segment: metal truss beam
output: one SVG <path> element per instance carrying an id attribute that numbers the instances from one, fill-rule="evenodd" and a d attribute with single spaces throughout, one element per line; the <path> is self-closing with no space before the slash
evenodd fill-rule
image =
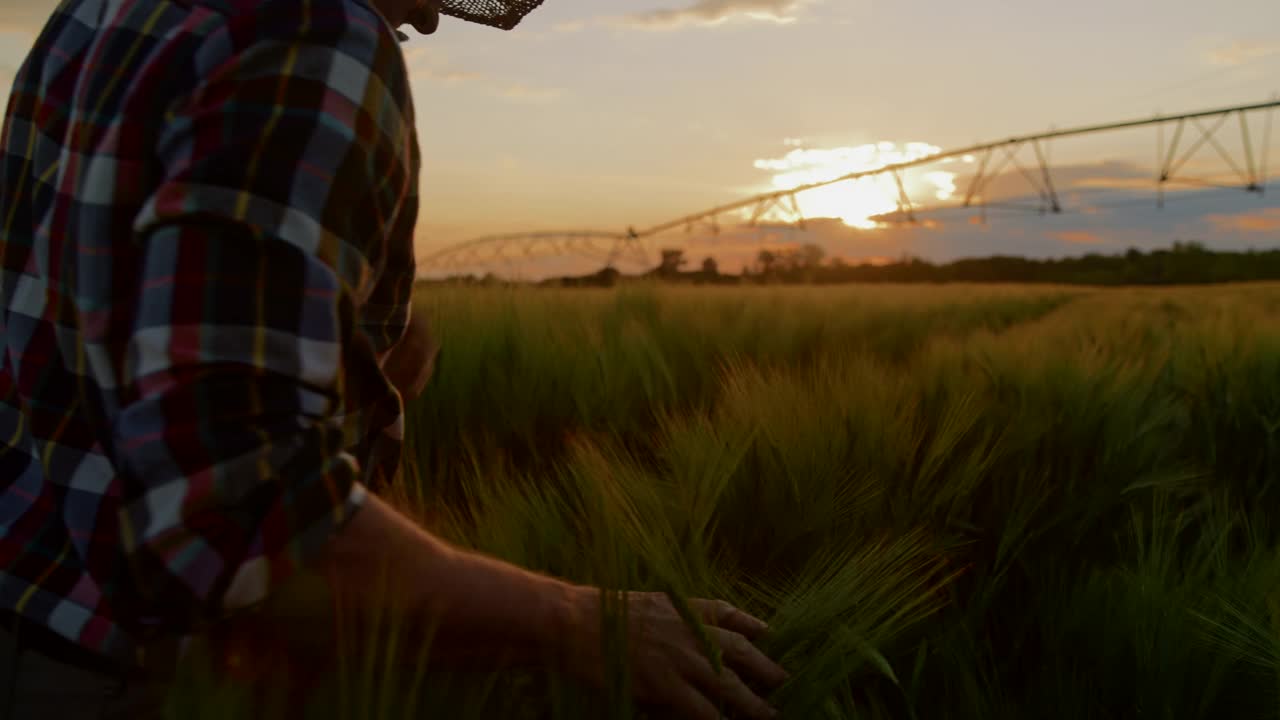
<path id="1" fill-rule="evenodd" d="M 1183 122 L 1230 115 L 1234 113 L 1247 113 L 1271 110 L 1280 106 L 1280 100 L 1272 100 L 1268 102 L 1143 119 L 1079 127 L 1011 138 L 993 143 L 984 143 L 870 170 L 852 173 L 829 180 L 800 186 L 786 190 L 763 194 L 649 227 L 639 233 L 643 238 L 696 222 L 708 215 L 721 215 L 744 210 L 787 195 L 800 193 L 834 184 L 937 163 L 944 160 L 970 155 L 981 155 L 990 151 L 1003 149 L 1014 153 L 1020 145 L 1078 136 L 1148 126 L 1157 126 L 1170 122 L 1178 122 L 1180 127 Z M 998 175 L 999 171 L 986 174 L 987 179 Z M 1048 208 L 1052 210 L 1052 202 L 1048 202 Z M 1007 156 L 1004 165 L 1009 165 Z"/>
<path id="2" fill-rule="evenodd" d="M 417 264 L 422 269 L 454 271 L 473 270 L 499 265 L 542 258 L 577 255 L 610 262 L 628 252 L 639 248 L 639 238 L 622 233 L 602 231 L 574 231 L 522 233 L 482 237 L 465 243 L 449 247 L 419 258 Z"/>

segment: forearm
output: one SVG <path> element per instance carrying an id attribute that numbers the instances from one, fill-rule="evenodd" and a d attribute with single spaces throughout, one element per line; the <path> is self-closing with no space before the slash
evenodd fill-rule
<path id="1" fill-rule="evenodd" d="M 583 588 L 454 547 L 422 529 L 379 498 L 372 496 L 332 543 L 311 583 L 323 582 L 323 591 L 296 586 L 286 599 L 270 611 L 286 623 L 307 614 L 329 626 L 335 618 L 332 607 L 339 606 L 342 621 L 355 629 L 351 634 L 358 641 L 370 641 L 379 635 L 369 629 L 367 619 L 380 613 L 401 613 L 398 639 L 408 658 L 415 656 L 422 642 L 430 642 L 429 660 L 452 665 L 554 661 L 557 639 Z M 310 598 L 310 608 L 299 613 L 298 597 Z M 328 597 L 327 608 L 313 602 L 320 594 Z M 316 622 L 303 622 L 301 626 L 317 629 Z M 328 618 L 314 617 L 318 611 Z"/>

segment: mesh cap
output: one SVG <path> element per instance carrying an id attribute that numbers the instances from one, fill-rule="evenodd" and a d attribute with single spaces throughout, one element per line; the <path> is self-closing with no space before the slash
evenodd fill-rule
<path id="1" fill-rule="evenodd" d="M 506 30 L 512 29 L 529 13 L 541 4 L 542 0 L 438 0 L 439 13 L 457 18 Z"/>

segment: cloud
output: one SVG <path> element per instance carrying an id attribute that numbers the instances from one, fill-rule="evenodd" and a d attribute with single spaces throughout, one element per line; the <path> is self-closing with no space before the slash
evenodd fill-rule
<path id="1" fill-rule="evenodd" d="M 1142 176 L 1136 177 L 1113 177 L 1099 176 L 1083 178 L 1073 183 L 1071 187 L 1083 189 L 1103 190 L 1107 189 L 1116 190 L 1138 190 L 1155 188 L 1155 178 Z"/>
<path id="2" fill-rule="evenodd" d="M 553 31 L 561 33 L 574 33 L 585 29 L 591 24 L 588 20 L 578 19 L 558 23 L 553 26 Z"/>
<path id="3" fill-rule="evenodd" d="M 1154 171 L 1141 167 L 1134 163 L 1113 160 L 1086 164 L 1052 164 L 1049 168 L 1054 187 L 1060 193 L 1073 189 L 1079 190 L 1122 189 L 1129 190 L 1146 189 L 1154 191 Z M 988 197 L 996 199 L 1023 195 L 1036 190 L 1022 172 L 1006 164 L 1000 174 L 984 182 L 983 191 Z M 1028 170 L 1037 183 L 1041 184 L 1040 172 L 1030 151 L 1023 148 L 1019 157 L 1020 164 Z M 973 174 L 963 172 L 958 179 L 960 189 L 958 193 L 962 198 L 973 182 Z M 995 155 L 992 164 L 999 162 L 1000 155 Z"/>
<path id="4" fill-rule="evenodd" d="M 502 97 L 513 100 L 539 102 L 553 100 L 562 96 L 565 92 L 559 88 L 545 88 L 525 85 L 517 83 L 511 83 L 498 87 L 497 91 Z"/>
<path id="5" fill-rule="evenodd" d="M 1236 233 L 1280 233 L 1280 208 L 1267 208 L 1257 211 L 1229 214 L 1216 214 L 1208 215 L 1206 219 L 1214 229 L 1221 232 Z"/>
<path id="6" fill-rule="evenodd" d="M 679 231 L 646 240 L 652 267 L 659 248 L 682 248 L 693 267 L 708 255 L 717 258 L 722 272 L 735 273 L 754 262 L 761 249 L 779 249 L 813 243 L 823 248 L 829 258 L 840 257 L 850 264 L 901 259 L 905 254 L 941 263 L 959 259 L 998 255 L 1037 258 L 1078 257 L 1087 253 L 1117 254 L 1131 247 L 1146 250 L 1169 247 L 1174 241 L 1197 241 L 1213 249 L 1239 250 L 1280 246 L 1280 208 L 1273 203 L 1259 208 L 1258 196 L 1235 190 L 1205 189 L 1175 192 L 1164 210 L 1156 210 L 1153 202 L 1132 202 L 1152 199 L 1145 193 L 1122 190 L 1091 191 L 1103 205 L 1117 204 L 1110 212 L 1092 215 L 1066 211 L 1062 216 L 1031 213 L 992 213 L 985 224 L 970 224 L 971 212 L 947 208 L 929 213 L 937 222 L 893 225 L 875 230 L 861 230 L 832 219 L 810 219 L 803 228 L 767 224 L 755 228 L 726 223 L 715 236 L 703 227 L 690 234 Z M 562 273 L 583 274 L 600 269 L 599 260 L 577 257 L 560 258 Z M 624 262 L 618 268 L 629 273 L 644 269 Z"/>
<path id="7" fill-rule="evenodd" d="M 447 68 L 424 68 L 411 71 L 414 75 L 446 84 L 456 84 L 486 80 L 485 76 L 481 73 Z"/>
<path id="8" fill-rule="evenodd" d="M 1238 66 L 1275 55 L 1280 54 L 1280 44 L 1272 43 L 1267 44 L 1247 41 L 1237 41 L 1228 45 L 1212 49 L 1205 53 L 1205 59 L 1211 64 L 1221 66 Z"/>
<path id="9" fill-rule="evenodd" d="M 650 30 L 668 30 L 694 26 L 713 26 L 736 20 L 759 21 L 786 24 L 797 21 L 800 10 L 813 0 L 695 0 L 692 4 L 682 8 L 671 8 L 631 14 L 612 19 L 612 24 L 634 28 Z"/>
<path id="10" fill-rule="evenodd" d="M 1280 207 L 1255 195 L 1236 190 L 1211 189 L 1170 191 L 1166 208 L 1158 210 L 1151 191 L 1101 190 L 1083 191 L 1078 199 L 1064 199 L 1063 215 L 989 211 L 986 224 L 971 224 L 975 212 L 952 207 L 919 213 L 920 223 L 895 224 L 871 231 L 848 227 L 837 220 L 809 220 L 804 230 L 725 228 L 720 235 L 727 239 L 753 237 L 762 242 L 817 243 L 830 255 L 848 258 L 899 257 L 905 253 L 941 262 L 969 256 L 1012 255 L 1043 258 L 1094 252 L 1120 252 L 1129 247 L 1148 249 L 1168 246 L 1176 240 L 1194 240 L 1219 249 L 1280 246 Z M 696 237 L 689 239 L 715 253 L 715 242 Z M 1098 166 L 1082 166 L 1075 169 L 1083 176 L 1097 174 Z M 1010 198 L 1024 205 L 1035 205 L 1034 195 Z M 1088 212 L 1080 205 L 1088 202 L 1102 209 Z M 1122 164 L 1114 168 L 1122 174 L 1129 171 Z"/>
<path id="11" fill-rule="evenodd" d="M 1062 231 L 1053 233 L 1053 237 L 1064 242 L 1072 244 L 1084 244 L 1089 245 L 1102 243 L 1103 239 L 1098 233 L 1087 231 L 1077 231 Z"/>
<path id="12" fill-rule="evenodd" d="M 1064 211 L 1060 214 L 1038 212 L 1039 199 L 1016 169 L 996 177 L 1002 200 L 980 215 L 979 210 L 928 204 L 916 213 L 919 223 L 896 222 L 873 230 L 854 229 L 837 219 L 807 218 L 803 228 L 776 224 L 746 227 L 728 213 L 718 218 L 719 233 L 713 233 L 711 224 L 674 228 L 670 233 L 645 240 L 654 265 L 658 248 L 682 247 L 693 266 L 709 255 L 719 260 L 721 271 L 734 273 L 754 262 L 759 250 L 816 243 L 831 257 L 841 257 L 852 264 L 910 255 L 936 262 L 995 255 L 1041 258 L 1076 257 L 1089 253 L 1122 253 L 1130 247 L 1146 250 L 1168 247 L 1176 241 L 1196 241 L 1214 249 L 1280 248 L 1280 202 L 1274 194 L 1264 196 L 1226 188 L 1168 188 L 1164 208 L 1157 209 L 1151 169 L 1133 163 L 1115 161 L 1100 163 L 1059 165 L 1052 168 Z M 566 272 L 585 274 L 600 269 L 599 259 L 565 258 Z M 974 171 L 964 164 L 952 164 L 952 169 L 966 168 L 959 185 L 961 197 Z M 1123 187 L 1127 178 L 1142 178 L 1146 184 L 1130 189 Z M 638 229 L 668 218 L 636 218 Z M 619 265 L 626 272 L 636 272 L 634 265 Z M 569 218 L 556 226 L 578 224 Z M 618 225 L 633 218 L 620 217 Z"/>

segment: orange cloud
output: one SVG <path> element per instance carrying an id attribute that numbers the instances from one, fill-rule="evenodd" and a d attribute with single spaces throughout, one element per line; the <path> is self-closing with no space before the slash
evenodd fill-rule
<path id="1" fill-rule="evenodd" d="M 885 266 L 899 261 L 902 258 L 897 258 L 885 256 L 873 256 L 855 257 L 837 256 L 828 260 L 828 265 L 837 265 L 842 263 L 848 265 L 869 265 L 879 267 Z"/>
<path id="2" fill-rule="evenodd" d="M 652 10 L 614 19 L 616 23 L 633 28 L 662 30 L 677 29 L 693 25 L 712 26 L 736 19 L 763 21 L 785 24 L 795 22 L 798 10 L 810 0 L 696 0 L 685 8 Z"/>
<path id="3" fill-rule="evenodd" d="M 1263 44 L 1254 42 L 1238 41 L 1229 45 L 1213 49 L 1206 53 L 1206 58 L 1210 64 L 1222 66 L 1238 66 L 1280 53 L 1280 44 Z"/>
<path id="4" fill-rule="evenodd" d="M 1115 177 L 1097 176 L 1082 178 L 1071 183 L 1072 188 L 1085 189 L 1105 189 L 1116 190 L 1139 189 L 1155 189 L 1155 178 L 1125 177 Z"/>
<path id="5" fill-rule="evenodd" d="M 1102 237 L 1093 232 L 1085 231 L 1065 231 L 1054 233 L 1053 237 L 1064 242 L 1075 244 L 1098 244 L 1103 241 Z"/>
<path id="6" fill-rule="evenodd" d="M 1280 231 L 1280 208 L 1269 208 L 1264 210 L 1227 215 L 1210 215 L 1206 218 L 1216 230 L 1224 232 L 1251 233 Z"/>

